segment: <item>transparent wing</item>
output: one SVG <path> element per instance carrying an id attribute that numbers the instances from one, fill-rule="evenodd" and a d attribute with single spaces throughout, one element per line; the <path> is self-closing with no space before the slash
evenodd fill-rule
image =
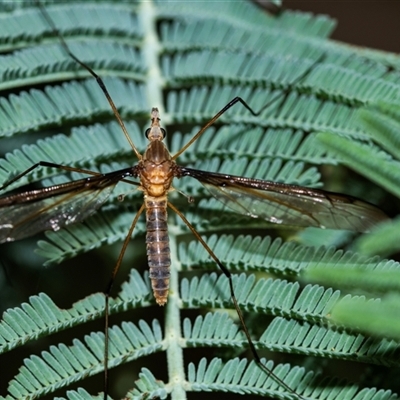
<path id="1" fill-rule="evenodd" d="M 311 226 L 334 229 L 341 229 L 361 232 L 365 232 L 378 223 L 389 218 L 381 210 L 370 204 L 350 196 L 297 186 L 235 176 L 213 173 L 181 167 L 180 172 L 181 176 L 191 176 L 200 181 L 203 185 L 213 196 L 235 212 L 257 218 L 262 218 L 273 223 L 306 227 Z"/>
<path id="2" fill-rule="evenodd" d="M 100 175 L 68 183 L 20 193 L 6 197 L 0 198 L 0 243 L 17 240 L 28 237 L 45 230 L 56 230 L 73 223 L 83 220 L 96 211 L 106 200 L 115 186 L 121 178 L 114 173 L 104 175 Z"/>

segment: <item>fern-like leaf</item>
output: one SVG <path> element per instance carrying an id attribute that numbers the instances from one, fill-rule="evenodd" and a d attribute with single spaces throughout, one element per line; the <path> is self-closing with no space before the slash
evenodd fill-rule
<path id="1" fill-rule="evenodd" d="M 400 63 L 395 55 L 350 47 L 327 39 L 335 23 L 330 19 L 286 10 L 277 16 L 262 12 L 249 1 L 203 3 L 155 1 L 121 2 L 110 0 L 64 4 L 42 1 L 73 53 L 102 76 L 137 148 L 143 153 L 146 143 L 142 128 L 148 126 L 151 107 L 159 107 L 171 154 L 178 151 L 205 123 L 233 98 L 240 95 L 255 111 L 268 104 L 257 117 L 239 105 L 230 108 L 177 162 L 195 168 L 307 186 L 326 188 L 359 196 L 373 195 L 372 201 L 383 205 L 394 216 L 398 207 L 388 193 L 398 196 L 398 101 Z M 110 313 L 120 318 L 110 329 L 109 367 L 113 369 L 128 362 L 139 366 L 125 378 L 119 368 L 120 380 L 110 379 L 110 397 L 184 399 L 190 391 L 215 391 L 289 399 L 395 399 L 394 392 L 378 389 L 384 385 L 396 391 L 398 338 L 393 332 L 373 331 L 374 339 L 364 325 L 370 320 L 364 317 L 354 326 L 339 317 L 344 295 L 352 306 L 375 306 L 386 291 L 397 292 L 398 262 L 371 256 L 392 254 L 398 250 L 393 239 L 397 224 L 387 224 L 355 242 L 352 233 L 311 230 L 300 233 L 230 212 L 206 193 L 195 180 L 182 179 L 173 186 L 196 201 L 192 206 L 177 190 L 169 196 L 203 237 L 224 265 L 234 274 L 235 292 L 257 350 L 268 359 L 261 360 L 290 390 L 242 356 L 248 345 L 233 314 L 215 312 L 213 308 L 233 309 L 226 277 L 216 275 L 215 264 L 177 216 L 169 215 L 172 266 L 170 297 L 163 316 L 155 308 L 147 277 L 136 271 L 146 267 L 143 222 L 138 223 L 124 259 L 126 264 L 134 268 L 119 294 L 110 300 Z M 96 291 L 104 290 L 121 248 L 112 245 L 123 240 L 143 199 L 134 186 L 121 181 L 103 208 L 83 223 L 55 232 L 48 232 L 37 242 L 39 260 L 33 257 L 32 242 L 4 244 L 4 265 L 25 265 L 17 280 L 27 276 L 27 286 L 50 294 L 12 296 L 3 280 L 0 301 L 9 307 L 0 323 L 0 348 L 2 368 L 1 383 L 10 381 L 5 400 L 44 397 L 76 399 L 94 399 L 103 386 L 100 379 L 93 390 L 87 378 L 103 371 L 104 334 L 90 324 L 104 316 L 104 296 L 89 291 L 72 300 L 64 298 L 97 281 Z M 137 163 L 104 96 L 92 77 L 66 54 L 37 7 L 28 2 L 0 2 L 0 51 L 8 53 L 0 56 L 0 135 L 1 141 L 0 182 L 5 183 L 40 160 L 104 173 Z M 316 373 L 333 359 L 360 362 L 373 369 L 374 378 L 352 384 L 333 378 L 319 378 Z M 23 185 L 46 186 L 87 176 L 51 168 L 38 168 L 6 188 L 20 190 Z M 397 296 L 393 300 L 376 311 L 390 319 Z M 38 279 L 30 274 L 44 265 L 59 264 Z M 47 276 L 67 265 L 68 273 L 46 284 Z M 196 361 L 188 348 L 203 348 L 206 358 Z M 349 166 L 367 179 L 349 178 L 344 167 Z M 79 270 L 72 287 L 64 288 L 73 269 Z M 94 272 L 84 283 L 81 274 L 92 265 Z M 390 379 L 383 367 L 390 368 L 395 378 Z M 70 391 L 71 382 L 83 387 Z M 190 318 L 180 314 L 191 308 Z M 12 348 L 27 354 L 15 356 Z M 280 353 L 278 363 L 269 359 Z M 199 268 L 214 270 L 209 275 Z M 368 300 L 359 300 L 360 291 Z M 79 326 L 85 333 L 72 329 Z"/>

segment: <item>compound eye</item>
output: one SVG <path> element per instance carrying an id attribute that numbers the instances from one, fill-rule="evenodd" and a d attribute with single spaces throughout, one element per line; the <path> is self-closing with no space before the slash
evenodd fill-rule
<path id="1" fill-rule="evenodd" d="M 163 140 L 166 136 L 166 130 L 163 128 L 161 128 L 162 136 L 163 134 Z"/>
<path id="2" fill-rule="evenodd" d="M 147 128 L 149 129 L 146 129 L 145 134 L 146 138 L 148 139 L 149 137 L 149 133 L 150 135 L 151 128 Z"/>

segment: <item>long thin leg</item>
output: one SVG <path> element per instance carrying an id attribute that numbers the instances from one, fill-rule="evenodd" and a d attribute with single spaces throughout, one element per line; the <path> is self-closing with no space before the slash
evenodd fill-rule
<path id="1" fill-rule="evenodd" d="M 215 123 L 215 121 L 229 109 L 237 103 L 241 103 L 252 115 L 257 116 L 277 100 L 281 99 L 281 104 L 287 97 L 289 93 L 288 91 L 283 95 L 279 94 L 265 104 L 259 111 L 255 111 L 240 97 L 236 97 L 227 104 L 216 114 L 192 137 L 190 141 L 183 146 L 177 153 L 173 155 L 172 160 L 175 160 L 205 132 L 209 127 Z M 310 74 L 317 64 L 321 63 L 323 59 L 327 56 L 323 53 L 321 57 L 320 57 L 308 68 L 290 85 L 292 87 L 297 84 L 304 79 Z"/>
<path id="2" fill-rule="evenodd" d="M 45 167 L 59 169 L 71 172 L 76 172 L 83 173 L 91 175 L 100 175 L 100 173 L 84 169 L 66 166 L 50 162 L 42 161 L 39 162 L 33 165 L 21 173 L 11 179 L 7 181 L 2 185 L 0 186 L 0 190 L 3 190 L 13 183 L 34 170 L 35 169 L 39 167 Z"/>
<path id="3" fill-rule="evenodd" d="M 121 128 L 132 149 L 136 155 L 140 161 L 142 157 L 131 139 L 123 121 L 101 77 L 96 74 L 92 69 L 76 57 L 70 50 L 66 42 L 61 34 L 48 14 L 46 10 L 39 0 L 36 0 L 36 5 L 40 8 L 41 12 L 47 23 L 59 38 L 62 46 L 68 55 L 81 66 L 89 72 L 96 80 L 108 101 Z"/>
<path id="4" fill-rule="evenodd" d="M 131 225 L 128 233 L 125 238 L 119 255 L 116 264 L 113 269 L 112 274 L 105 293 L 105 323 L 104 332 L 105 336 L 104 359 L 104 400 L 107 400 L 108 388 L 108 360 L 109 338 L 108 330 L 109 328 L 109 300 L 111 292 L 116 276 L 118 272 L 131 237 L 139 218 L 146 205 L 142 204 L 133 221 Z"/>
<path id="5" fill-rule="evenodd" d="M 168 205 L 183 221 L 203 246 L 227 278 L 228 278 L 231 298 L 238 316 L 241 323 L 243 332 L 244 332 L 254 359 L 258 366 L 265 372 L 268 377 L 270 376 L 287 391 L 295 395 L 299 400 L 304 400 L 304 398 L 298 394 L 279 378 L 269 369 L 263 364 L 254 345 L 247 327 L 241 310 L 237 302 L 234 290 L 232 276 L 230 272 L 222 263 L 196 230 L 180 211 L 172 204 L 168 202 Z"/>
<path id="6" fill-rule="evenodd" d="M 92 176 L 103 175 L 101 173 L 89 170 L 78 168 L 61 165 L 44 161 L 40 161 L 27 169 L 21 173 L 11 179 L 7 181 L 2 185 L 0 187 L 0 191 L 5 189 L 14 182 L 15 182 L 24 176 L 31 172 L 38 167 L 45 167 L 59 169 L 71 172 L 76 172 L 85 174 L 94 175 Z M 132 181 L 128 179 L 124 178 L 125 179 L 120 179 L 120 182 L 124 182 L 133 185 L 139 186 L 140 183 Z M 123 196 L 120 197 L 123 199 Z M 117 172 L 119 171 L 114 171 Z"/>

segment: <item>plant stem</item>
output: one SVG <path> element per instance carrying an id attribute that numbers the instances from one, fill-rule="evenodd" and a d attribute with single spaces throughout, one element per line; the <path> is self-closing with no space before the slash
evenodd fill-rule
<path id="1" fill-rule="evenodd" d="M 172 388 L 171 393 L 171 399 L 186 400 L 186 392 L 185 387 L 187 383 L 185 374 L 183 358 L 183 351 L 181 343 L 183 340 L 181 328 L 181 320 L 179 302 L 180 302 L 179 291 L 179 264 L 177 248 L 177 235 L 170 232 L 171 266 L 170 293 L 166 307 L 165 328 L 165 337 L 167 358 L 168 368 L 169 384 Z"/>

